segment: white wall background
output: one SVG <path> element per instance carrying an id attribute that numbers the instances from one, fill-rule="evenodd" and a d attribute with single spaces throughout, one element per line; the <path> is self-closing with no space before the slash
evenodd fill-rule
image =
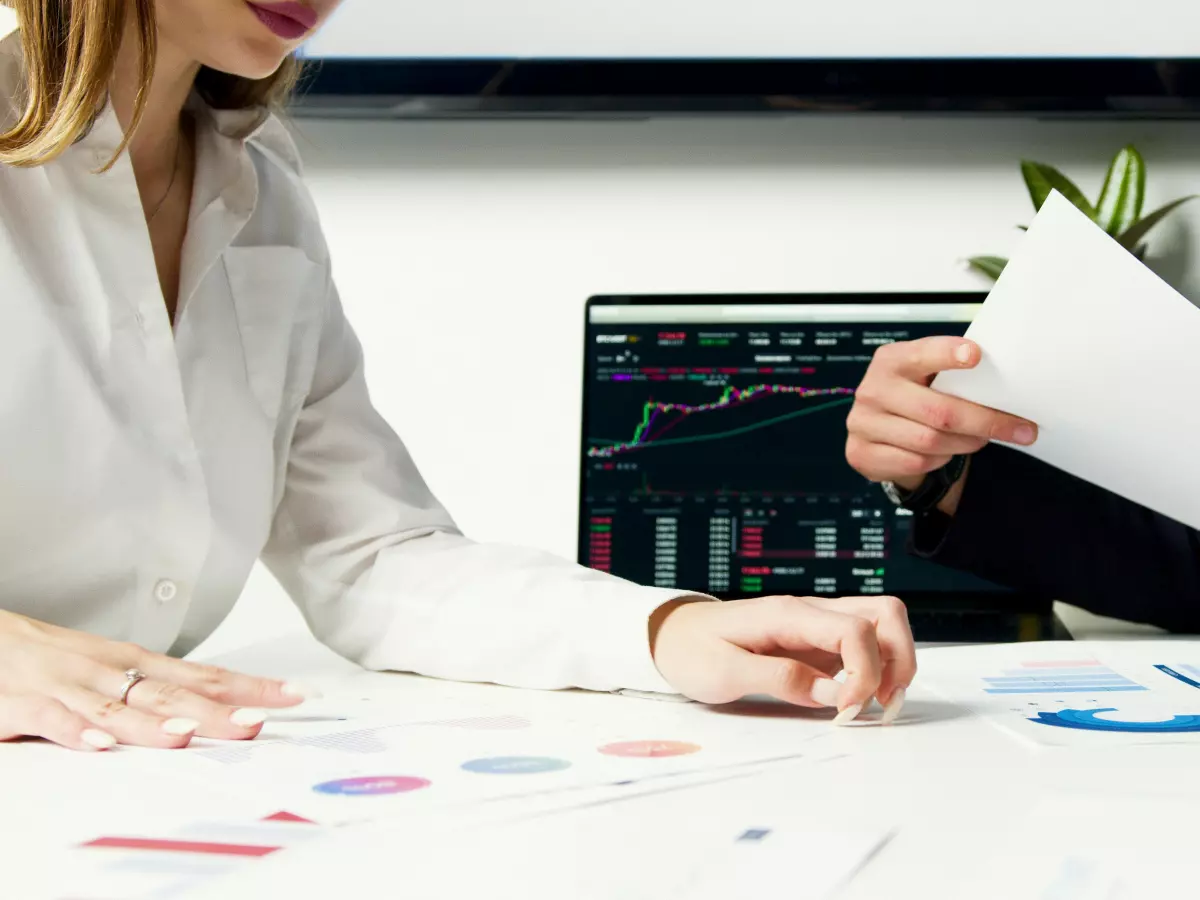
<path id="1" fill-rule="evenodd" d="M 986 285 L 959 263 L 970 254 L 1010 251 L 1032 212 L 1016 166 L 1026 156 L 1060 165 L 1094 195 L 1112 151 L 1134 140 L 1149 159 L 1151 203 L 1200 189 L 1200 124 L 1077 123 L 849 118 L 784 120 L 593 123 L 474 123 L 298 122 L 310 183 L 323 215 L 344 300 L 364 344 L 376 403 L 405 439 L 434 488 L 468 533 L 483 540 L 515 541 L 574 556 L 583 302 L 596 292 L 974 289 Z M 1157 267 L 1194 298 L 1200 298 L 1200 210 L 1200 204 L 1164 227 L 1153 244 Z M 267 579 L 257 576 L 217 644 L 295 624 L 295 617 Z"/>

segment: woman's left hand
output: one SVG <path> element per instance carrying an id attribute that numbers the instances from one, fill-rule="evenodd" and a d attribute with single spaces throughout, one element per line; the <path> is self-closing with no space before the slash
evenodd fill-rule
<path id="1" fill-rule="evenodd" d="M 883 722 L 890 723 L 898 715 L 917 668 L 914 642 L 904 605 L 892 597 L 821 598 L 769 597 L 728 602 L 674 601 L 661 608 L 651 620 L 651 645 L 655 661 L 663 677 L 679 692 L 699 702 L 722 705 L 753 694 L 768 695 L 805 708 L 835 707 L 840 711 L 834 721 L 840 724 L 856 718 L 874 696 L 884 708 Z M 844 684 L 831 677 L 845 671 Z"/>

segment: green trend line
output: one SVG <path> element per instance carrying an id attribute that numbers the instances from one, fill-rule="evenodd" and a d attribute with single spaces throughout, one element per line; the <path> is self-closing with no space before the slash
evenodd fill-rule
<path id="1" fill-rule="evenodd" d="M 833 401 L 816 406 L 782 415 L 774 418 L 728 431 L 697 436 L 671 439 L 656 439 L 641 445 L 636 449 L 647 449 L 655 447 L 698 443 L 728 438 L 755 431 L 775 424 L 805 416 L 824 410 L 853 403 L 854 398 L 850 397 Z M 596 439 L 589 439 L 588 444 L 616 445 L 621 442 Z"/>

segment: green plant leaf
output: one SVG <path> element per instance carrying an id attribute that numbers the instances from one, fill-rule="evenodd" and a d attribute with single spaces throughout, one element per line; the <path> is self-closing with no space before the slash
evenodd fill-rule
<path id="1" fill-rule="evenodd" d="M 977 271 L 994 280 L 998 279 L 1008 263 L 1007 259 L 994 256 L 982 256 L 972 258 L 968 260 L 968 264 Z"/>
<path id="2" fill-rule="evenodd" d="M 1118 152 L 1111 163 L 1098 204 L 1098 223 L 1111 235 L 1115 236 L 1123 233 L 1133 226 L 1141 216 L 1144 206 L 1146 182 L 1146 167 L 1144 159 L 1134 146 L 1130 145 Z"/>
<path id="3" fill-rule="evenodd" d="M 1121 244 L 1131 251 L 1138 246 L 1151 230 L 1164 220 L 1167 216 L 1183 205 L 1192 200 L 1197 199 L 1198 195 L 1191 195 L 1179 199 L 1168 204 L 1143 218 L 1120 235 L 1118 239 Z"/>
<path id="4" fill-rule="evenodd" d="M 1031 161 L 1022 161 L 1021 170 L 1035 208 L 1038 212 L 1053 190 L 1057 190 L 1094 221 L 1097 216 L 1096 209 L 1077 186 L 1068 178 L 1054 167 Z"/>

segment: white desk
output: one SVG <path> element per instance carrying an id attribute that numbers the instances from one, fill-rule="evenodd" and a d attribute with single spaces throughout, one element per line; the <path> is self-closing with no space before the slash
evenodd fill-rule
<path id="1" fill-rule="evenodd" d="M 407 839 L 381 837 L 369 846 L 350 841 L 331 858 L 320 856 L 293 869 L 283 866 L 244 886 L 248 898 L 263 890 L 337 892 L 345 896 L 382 896 L 394 865 L 404 866 L 404 846 L 424 857 L 434 853 L 445 873 L 435 898 L 469 897 L 590 900 L 595 897 L 635 898 L 667 867 L 696 865 L 684 842 L 629 839 L 634 822 L 640 836 L 653 824 L 662 834 L 719 816 L 733 828 L 770 827 L 774 821 L 803 815 L 827 828 L 868 823 L 898 828 L 895 836 L 844 891 L 841 900 L 919 897 L 923 900 L 980 900 L 962 895 L 962 884 L 1008 840 L 1019 848 L 1010 865 L 1030 865 L 1039 848 L 1051 847 L 1060 837 L 1054 830 L 1020 839 L 1031 804 L 1043 798 L 1060 798 L 1065 808 L 1115 795 L 1168 804 L 1148 822 L 1114 822 L 1108 837 L 1127 849 L 1136 833 L 1190 836 L 1195 830 L 1173 804 L 1182 798 L 1194 808 L 1200 801 L 1194 745 L 1079 753 L 1026 747 L 986 722 L 917 694 L 906 712 L 909 724 L 891 728 L 832 729 L 819 748 L 826 761 L 783 765 L 744 779 L 611 804 L 560 818 L 551 842 L 544 828 L 527 833 L 520 826 L 479 837 L 446 838 L 443 845 L 418 849 Z M 1077 636 L 1106 639 L 1158 633 L 1067 610 L 1065 617 Z M 287 649 L 278 643 L 264 663 L 277 670 Z M 1064 892 L 1052 899 L 1092 900 Z M 803 861 L 797 860 L 795 878 L 803 879 Z M 1066 827 L 1086 827 L 1083 819 Z"/>
<path id="2" fill-rule="evenodd" d="M 1195 807 L 1200 801 L 1194 745 L 1083 754 L 1027 748 L 985 722 L 915 691 L 903 724 L 893 728 L 830 729 L 814 750 L 822 761 L 780 765 L 746 778 L 628 800 L 561 817 L 553 829 L 554 846 L 547 846 L 544 830 L 536 843 L 525 841 L 520 825 L 490 835 L 447 839 L 430 848 L 402 839 L 349 840 L 331 857 L 316 851 L 260 867 L 206 900 L 296 896 L 392 897 L 385 886 L 395 879 L 395 868 L 445 857 L 439 893 L 419 900 L 464 897 L 589 900 L 602 897 L 630 900 L 665 871 L 697 863 L 686 841 L 629 840 L 631 823 L 637 823 L 639 834 L 687 833 L 688 823 L 720 817 L 734 828 L 760 827 L 802 816 L 827 828 L 868 824 L 897 829 L 896 834 L 839 897 L 848 900 L 919 897 L 923 900 L 981 900 L 961 895 L 962 884 L 1002 842 L 1020 834 L 1033 801 L 1059 796 L 1068 806 L 1106 792 L 1150 799 L 1183 797 Z M 247 648 L 219 661 L 246 671 L 281 676 L 350 673 L 355 668 L 309 640 L 290 637 Z M 1141 631 L 1067 610 L 1065 618 L 1079 637 L 1131 636 Z M 1195 832 L 1190 821 L 1158 818 L 1145 829 L 1189 838 Z M 68 820 L 75 811 L 61 790 L 54 800 Z M 1054 834 L 1029 838 L 1045 846 L 1055 840 Z M 803 879 L 803 860 L 797 860 L 796 879 Z M 613 697 L 614 703 L 654 703 Z M 1039 844 L 1032 843 L 1021 851 L 1032 853 Z M 10 781 L 21 774 L 9 767 Z"/>

